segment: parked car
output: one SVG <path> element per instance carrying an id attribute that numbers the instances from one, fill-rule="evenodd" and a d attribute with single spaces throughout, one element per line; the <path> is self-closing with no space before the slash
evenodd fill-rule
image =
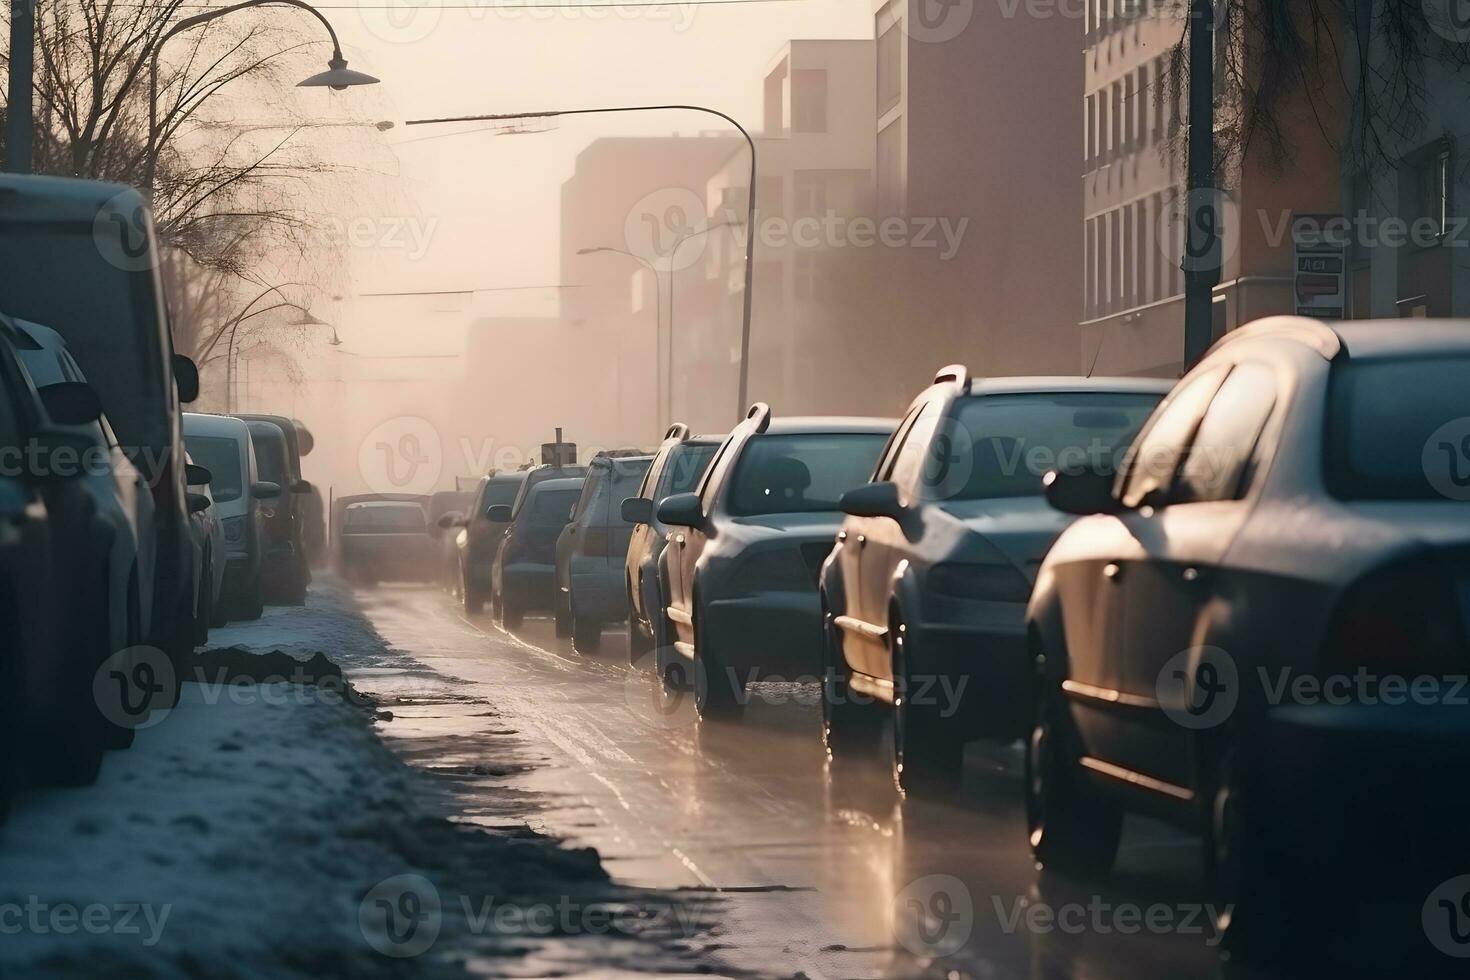
<path id="1" fill-rule="evenodd" d="M 65 338 L 72 354 L 97 391 L 119 442 L 151 487 L 155 506 L 154 541 L 140 540 L 141 568 L 153 568 L 152 581 L 140 578 L 143 623 L 150 643 L 180 658 L 193 648 L 194 594 L 179 407 L 198 396 L 198 370 L 189 358 L 174 353 L 167 323 L 156 241 L 147 204 L 136 189 L 89 180 L 0 174 L 0 194 L 6 203 L 0 216 L 0 311 L 52 327 Z"/>
<path id="2" fill-rule="evenodd" d="M 91 464 L 83 467 L 80 477 L 107 526 L 111 542 L 110 594 L 106 613 L 112 626 L 112 649 L 117 650 L 141 642 L 146 634 L 145 601 L 142 584 L 153 580 L 154 500 L 145 480 L 124 451 L 104 411 L 95 420 L 69 428 L 90 441 L 94 447 Z M 50 328 L 26 320 L 12 319 L 12 343 L 25 369 L 44 400 L 64 393 L 60 386 L 91 386 L 60 334 Z"/>
<path id="3" fill-rule="evenodd" d="M 474 491 L 456 491 L 438 491 L 430 495 L 428 506 L 429 533 L 439 543 L 440 559 L 437 581 L 447 590 L 455 591 L 459 580 L 457 538 L 458 529 L 464 526 L 466 514 L 474 499 Z"/>
<path id="4" fill-rule="evenodd" d="M 666 497 L 694 490 L 723 438 L 719 436 L 691 436 L 687 424 L 675 423 L 667 432 L 636 494 L 620 504 L 623 519 L 633 524 L 625 559 L 624 577 L 629 611 L 629 654 L 631 663 L 638 663 L 654 649 L 652 617 L 659 614 L 664 606 L 659 588 L 658 563 L 668 538 L 669 528 L 658 521 L 655 511 L 657 503 Z"/>
<path id="5" fill-rule="evenodd" d="M 1274 316 L 1226 334 L 1153 413 L 1119 473 L 1062 470 L 1048 480 L 1048 499 L 1061 511 L 1082 516 L 1061 536 L 1041 567 L 1027 618 L 1042 677 L 1026 759 L 1028 824 L 1035 857 L 1049 868 L 1102 872 L 1113 865 L 1124 811 L 1146 811 L 1200 832 L 1206 863 L 1241 914 L 1271 909 L 1260 921 L 1287 922 L 1315 888 L 1329 889 L 1335 910 L 1352 907 L 1351 894 L 1385 867 L 1436 882 L 1465 859 L 1462 774 L 1470 756 L 1470 716 L 1450 696 L 1462 686 L 1470 657 L 1470 333 L 1464 321 L 1322 323 Z"/>
<path id="6" fill-rule="evenodd" d="M 224 574 L 227 560 L 222 521 L 215 507 L 210 487 L 212 476 L 207 468 L 197 465 L 189 458 L 185 468 L 188 491 L 188 507 L 191 519 L 191 535 L 196 556 L 195 563 L 201 570 L 196 598 L 195 645 L 207 643 L 209 628 L 224 626 L 226 621 L 222 592 Z"/>
<path id="7" fill-rule="evenodd" d="M 350 581 L 372 586 L 381 581 L 432 581 L 438 569 L 438 543 L 428 532 L 429 527 L 424 508 L 416 502 L 386 501 L 371 501 L 352 504 L 346 508 L 342 536 L 342 571 Z"/>
<path id="8" fill-rule="evenodd" d="M 508 630 L 519 627 L 526 612 L 538 610 L 553 611 L 555 603 L 555 583 L 556 541 L 581 493 L 584 478 L 580 476 L 543 478 L 530 483 L 531 470 L 518 496 L 519 508 L 513 511 L 510 505 L 493 505 L 486 510 L 489 522 L 508 524 L 492 567 L 492 609 L 499 620 Z"/>
<path id="9" fill-rule="evenodd" d="M 254 445 L 260 480 L 280 486 L 282 492 L 264 507 L 265 544 L 262 556 L 261 581 L 264 600 L 268 604 L 302 605 L 305 601 L 310 576 L 295 500 L 310 488 L 299 476 L 299 460 L 292 451 L 293 441 L 287 433 L 296 431 L 290 420 L 278 417 L 244 418 Z"/>
<path id="10" fill-rule="evenodd" d="M 482 478 L 464 517 L 458 524 L 460 529 L 454 536 L 458 569 L 458 591 L 467 614 L 479 614 L 491 591 L 493 564 L 510 520 L 492 520 L 489 515 L 491 507 L 513 505 L 526 478 L 526 472 L 498 472 Z"/>
<path id="11" fill-rule="evenodd" d="M 571 636 L 577 649 L 589 652 L 599 646 L 602 629 L 606 623 L 627 621 L 628 611 L 623 572 L 633 524 L 622 516 L 621 502 L 635 492 L 647 471 L 653 456 L 598 455 L 591 459 L 583 489 L 569 521 L 556 542 L 556 598 L 555 623 L 557 636 Z"/>
<path id="12" fill-rule="evenodd" d="M 210 472 L 209 486 L 214 509 L 220 525 L 223 548 L 216 553 L 223 567 L 216 570 L 223 577 L 217 614 L 229 618 L 250 620 L 259 618 L 263 611 L 261 572 L 265 536 L 263 507 L 280 496 L 280 485 L 260 479 L 253 444 L 247 424 L 230 416 L 184 413 L 182 425 L 188 453 Z"/>
<path id="13" fill-rule="evenodd" d="M 845 493 L 840 503 L 846 516 L 821 576 L 824 732 L 830 753 L 866 753 L 885 714 L 893 714 L 893 774 L 905 791 L 948 790 L 958 781 L 965 742 L 981 737 L 1015 741 L 1030 733 L 1033 667 L 1025 639 L 1025 612 L 1035 573 L 1051 544 L 1072 519 L 1046 504 L 1041 477 L 1055 465 L 1079 465 L 1090 459 L 1111 467 L 1169 388 L 1168 381 L 1092 378 L 971 378 L 963 365 L 942 368 L 931 386 L 916 398 L 880 458 L 871 483 Z"/>
<path id="14" fill-rule="evenodd" d="M 689 674 L 676 666 L 693 661 L 697 708 L 703 714 L 740 715 L 747 683 L 760 679 L 815 677 L 820 669 L 821 615 L 816 582 L 842 519 L 837 503 L 843 493 L 866 482 L 896 421 L 885 419 L 796 417 L 776 420 L 766 404 L 756 403 L 720 446 L 696 492 L 669 496 L 657 506 L 657 519 L 674 530 L 660 561 L 660 588 L 665 604 L 656 638 L 660 675 L 672 683 Z"/>
<path id="15" fill-rule="evenodd" d="M 4 724 L 12 738 L 3 753 L 41 782 L 83 786 L 96 780 L 105 747 L 125 747 L 132 742 L 132 729 L 110 723 L 93 693 L 95 674 L 112 654 L 128 648 L 138 636 L 139 620 L 135 608 L 116 618 L 113 596 L 130 594 L 114 553 L 118 537 L 128 532 L 119 507 L 87 472 L 98 459 L 109 459 L 88 429 L 101 415 L 100 397 L 84 382 L 61 382 L 39 391 L 18 356 L 17 345 L 31 343 L 8 319 L 0 318 L 0 446 L 12 448 L 0 466 L 0 511 L 10 518 L 0 539 L 6 567 L 6 591 L 0 598 L 4 644 L 0 646 L 0 669 L 3 673 Z M 13 786 L 14 770 L 5 779 Z"/>

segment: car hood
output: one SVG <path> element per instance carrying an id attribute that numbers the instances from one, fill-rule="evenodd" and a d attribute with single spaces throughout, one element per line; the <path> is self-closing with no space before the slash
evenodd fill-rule
<path id="1" fill-rule="evenodd" d="M 975 536 L 984 540 L 1032 581 L 1045 555 L 1060 534 L 1074 521 L 1075 517 L 1056 511 L 1041 497 L 1027 497 L 968 501 L 955 501 L 937 505 L 938 512 L 954 522 L 957 535 Z"/>

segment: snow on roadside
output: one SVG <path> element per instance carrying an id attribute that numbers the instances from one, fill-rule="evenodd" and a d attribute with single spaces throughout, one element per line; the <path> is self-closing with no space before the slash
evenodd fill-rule
<path id="1" fill-rule="evenodd" d="M 27 793 L 0 835 L 0 977 L 392 977 L 601 973 L 606 969 L 709 972 L 690 941 L 704 929 L 697 904 L 611 886 L 594 851 L 569 849 L 526 829 L 481 829 L 455 819 L 452 785 L 404 765 L 377 737 L 373 714 L 314 684 L 240 682 L 223 686 L 186 683 L 180 704 L 139 734 L 132 750 L 109 754 L 97 786 Z M 262 653 L 282 648 L 301 659 L 317 650 L 360 670 L 405 661 L 387 649 L 339 585 L 315 585 L 306 607 L 271 609 L 262 620 L 215 631 L 210 644 Z"/>

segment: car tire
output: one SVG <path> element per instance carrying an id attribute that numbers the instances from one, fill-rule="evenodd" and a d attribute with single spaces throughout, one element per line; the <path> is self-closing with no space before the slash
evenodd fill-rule
<path id="1" fill-rule="evenodd" d="M 744 687 L 733 673 L 710 654 L 707 638 L 703 634 L 702 624 L 705 618 L 701 611 L 697 586 L 692 601 L 695 655 L 694 666 L 695 674 L 700 680 L 696 687 L 696 707 L 701 718 L 717 721 L 739 721 L 743 716 L 745 696 Z"/>
<path id="2" fill-rule="evenodd" d="M 524 619 L 524 612 L 519 604 L 503 594 L 500 601 L 501 612 L 500 619 L 501 626 L 507 630 L 517 630 L 522 626 Z"/>
<path id="3" fill-rule="evenodd" d="M 601 621 L 577 615 L 574 607 L 571 614 L 571 632 L 574 649 L 582 653 L 594 653 L 601 647 L 602 625 Z"/>
<path id="4" fill-rule="evenodd" d="M 38 720 L 44 727 L 45 734 L 32 761 L 35 781 L 48 785 L 74 787 L 91 785 L 98 777 L 104 752 L 106 722 L 93 695 L 94 673 L 109 655 L 110 631 L 106 615 L 61 624 L 66 651 L 72 655 L 70 669 L 62 674 L 61 683 L 65 685 L 58 710 L 53 716 Z M 84 608 L 107 609 L 108 591 L 104 572 L 100 587 L 91 590 Z M 192 630 L 190 621 L 182 625 Z"/>
<path id="5" fill-rule="evenodd" d="M 240 602 L 240 619 L 248 621 L 259 620 L 265 611 L 260 578 L 258 574 L 247 588 Z"/>
<path id="6" fill-rule="evenodd" d="M 632 588 L 629 584 L 629 598 L 627 623 L 629 663 L 633 666 L 640 666 L 654 649 L 654 644 L 650 630 L 646 629 L 632 602 Z"/>
<path id="7" fill-rule="evenodd" d="M 212 577 L 212 559 L 206 558 L 199 583 L 193 627 L 193 642 L 196 647 L 207 644 L 210 623 L 213 617 Z"/>
<path id="8" fill-rule="evenodd" d="M 950 798 L 958 792 L 963 766 L 963 742 L 944 717 L 940 705 L 920 701 L 914 696 L 919 687 L 915 682 L 908 630 L 902 616 L 895 611 L 890 617 L 890 645 L 894 683 L 894 699 L 892 713 L 892 768 L 895 785 L 906 795 L 930 798 Z"/>
<path id="9" fill-rule="evenodd" d="M 460 588 L 460 595 L 465 613 L 469 615 L 480 615 L 483 611 L 485 603 L 485 596 L 479 588 L 471 585 L 468 581 L 462 580 Z"/>
<path id="10" fill-rule="evenodd" d="M 836 760 L 872 758 L 877 747 L 881 716 L 869 698 L 856 699 L 849 685 L 850 671 L 840 647 L 840 638 L 824 594 L 822 601 L 822 620 L 823 626 L 822 649 L 823 685 L 821 701 L 822 715 L 822 736 L 828 757 Z"/>
<path id="11" fill-rule="evenodd" d="M 1224 749 L 1214 768 L 1211 791 L 1207 793 L 1208 811 L 1202 815 L 1202 857 L 1206 874 L 1230 915 L 1224 927 L 1227 943 L 1233 952 L 1270 957 L 1286 942 L 1281 925 L 1292 921 L 1293 917 L 1283 898 L 1300 902 L 1304 888 L 1282 888 L 1282 882 L 1294 879 L 1291 856 L 1269 853 L 1269 837 L 1256 807 L 1235 748 Z"/>
<path id="12" fill-rule="evenodd" d="M 1036 705 L 1036 720 L 1025 750 L 1025 800 L 1028 835 L 1033 855 L 1042 869 L 1084 877 L 1106 876 L 1115 860 L 1121 835 L 1123 812 L 1119 805 L 1088 787 L 1080 765 L 1080 741 L 1057 686 L 1043 684 Z"/>
<path id="13" fill-rule="evenodd" d="M 573 628 L 569 593 L 557 587 L 554 602 L 554 634 L 559 638 L 564 638 L 572 636 Z"/>

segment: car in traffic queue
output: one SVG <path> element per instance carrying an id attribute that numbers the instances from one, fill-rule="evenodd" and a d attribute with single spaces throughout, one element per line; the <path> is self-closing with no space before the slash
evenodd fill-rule
<path id="1" fill-rule="evenodd" d="M 562 469 L 548 466 L 532 469 L 517 496 L 517 505 L 493 505 L 486 511 L 490 522 L 507 525 L 492 567 L 491 603 L 494 616 L 507 629 L 518 629 L 527 611 L 554 611 L 556 599 L 556 542 L 582 492 L 584 477 L 554 475 L 531 481 L 531 473 Z"/>
<path id="2" fill-rule="evenodd" d="M 299 459 L 293 452 L 294 441 L 287 431 L 295 432 L 291 420 L 283 417 L 258 416 L 244 419 L 254 445 L 260 480 L 280 487 L 282 492 L 263 507 L 265 540 L 262 556 L 261 581 L 263 599 L 268 604 L 300 605 L 304 603 L 310 575 L 295 499 L 310 487 L 299 477 Z"/>
<path id="3" fill-rule="evenodd" d="M 456 545 L 457 529 L 464 526 L 466 515 L 475 497 L 475 490 L 436 491 L 429 496 L 428 507 L 429 532 L 439 543 L 441 559 L 438 581 L 446 590 L 453 592 L 457 589 L 459 577 L 458 564 L 458 550 Z"/>
<path id="4" fill-rule="evenodd" d="M 820 669 L 821 611 L 817 587 L 819 571 L 832 548 L 842 517 L 837 504 L 844 493 L 866 482 L 897 420 L 868 418 L 774 417 L 768 404 L 756 403 L 720 446 L 695 492 L 670 496 L 657 504 L 657 518 L 671 529 L 671 540 L 660 559 L 660 589 L 665 606 L 655 635 L 658 673 L 664 682 L 694 688 L 700 714 L 739 717 L 746 689 L 752 681 L 816 677 Z"/>
<path id="5" fill-rule="evenodd" d="M 1050 377 L 971 378 L 963 364 L 943 368 L 910 406 L 867 484 L 843 495 L 844 519 L 821 575 L 824 731 L 829 752 L 865 754 L 886 714 L 893 715 L 893 775 L 904 790 L 948 792 L 959 779 L 965 743 L 981 736 L 1010 742 L 1030 733 L 1033 668 L 1026 641 L 1025 612 L 1036 570 L 1049 547 L 1071 520 L 1046 504 L 1041 478 L 1055 466 L 1113 465 L 1171 385 L 1164 380 Z"/>
<path id="6" fill-rule="evenodd" d="M 1062 512 L 1080 517 L 1058 540 L 1041 567 L 1026 619 L 1040 673 L 1025 779 L 1029 836 L 1037 861 L 1054 870 L 1105 873 L 1114 864 L 1124 812 L 1159 815 L 1201 835 L 1206 869 L 1247 921 L 1279 928 L 1316 895 L 1345 910 L 1386 881 L 1409 880 L 1416 926 L 1422 895 L 1467 858 L 1462 822 L 1470 748 L 1470 714 L 1450 697 L 1470 669 L 1470 330 L 1465 321 L 1358 321 L 1329 324 L 1297 317 L 1270 317 L 1226 333 L 1152 414 L 1119 472 L 1061 470 L 1048 478 L 1047 498 Z"/>
<path id="7" fill-rule="evenodd" d="M 594 651 L 600 643 L 604 625 L 628 620 L 624 579 L 624 567 L 633 525 L 623 517 L 621 503 L 637 490 L 652 461 L 652 455 L 597 455 L 590 461 L 581 496 L 556 543 L 556 588 L 555 629 L 558 636 L 571 636 L 576 650 Z"/>
<path id="8" fill-rule="evenodd" d="M 209 487 L 214 510 L 220 524 L 223 548 L 216 554 L 223 567 L 217 570 L 222 578 L 217 617 L 247 620 L 259 619 L 263 612 L 261 573 L 265 533 L 263 508 L 282 494 L 278 484 L 260 480 L 254 448 L 247 423 L 231 416 L 184 412 L 182 423 L 187 452 L 210 472 Z"/>
<path id="9" fill-rule="evenodd" d="M 198 397 L 198 371 L 191 359 L 174 351 L 168 327 L 157 240 L 149 208 L 141 192 L 123 185 L 82 179 L 5 174 L 0 176 L 0 311 L 56 329 L 95 389 L 120 443 L 151 489 L 154 500 L 153 541 L 141 544 L 140 553 L 152 552 L 153 582 L 140 582 L 140 594 L 147 609 L 148 641 L 178 661 L 193 649 L 195 596 L 179 407 Z"/>
<path id="10" fill-rule="evenodd" d="M 196 597 L 195 646 L 207 643 L 209 628 L 225 626 L 226 621 L 223 599 L 223 580 L 227 561 L 222 520 L 215 508 L 210 486 L 212 476 L 208 469 L 193 462 L 192 457 L 187 457 L 186 476 L 192 540 L 196 556 L 195 565 L 202 570 L 198 577 L 198 593 Z"/>
<path id="11" fill-rule="evenodd" d="M 348 581 L 371 586 L 383 581 L 433 581 L 437 573 L 439 552 L 437 539 L 430 535 L 426 512 L 422 504 L 410 501 L 377 500 L 354 503 L 346 507 L 341 534 L 341 569 Z"/>
<path id="12" fill-rule="evenodd" d="M 466 613 L 479 614 L 491 593 L 494 561 L 509 521 L 490 520 L 489 513 L 491 507 L 513 505 L 525 480 L 525 471 L 493 471 L 480 480 L 466 513 L 460 521 L 440 519 L 447 527 L 456 525 L 459 529 L 454 535 L 458 575 L 457 591 Z"/>
<path id="13" fill-rule="evenodd" d="M 636 493 L 620 503 L 621 516 L 632 525 L 625 557 L 624 580 L 629 611 L 629 660 L 636 665 L 654 650 L 652 617 L 661 614 L 663 603 L 659 587 L 659 560 L 668 539 L 668 527 L 659 522 L 655 512 L 657 503 L 667 496 L 694 491 L 724 437 L 715 435 L 694 436 L 685 422 L 671 425 Z"/>

